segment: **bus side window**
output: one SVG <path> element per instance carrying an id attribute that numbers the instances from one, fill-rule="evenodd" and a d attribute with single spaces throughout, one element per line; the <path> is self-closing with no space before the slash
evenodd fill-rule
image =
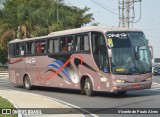
<path id="1" fill-rule="evenodd" d="M 15 55 L 15 50 L 14 52 L 15 48 L 15 44 L 11 44 L 13 43 L 9 44 L 9 57 L 14 57 Z"/>
<path id="2" fill-rule="evenodd" d="M 41 43 L 41 52 L 42 54 L 46 53 L 46 40 L 42 40 Z"/>
<path id="3" fill-rule="evenodd" d="M 80 35 L 76 35 L 75 38 L 75 49 L 76 51 L 80 51 L 80 44 L 81 36 Z"/>
<path id="4" fill-rule="evenodd" d="M 49 53 L 53 53 L 54 49 L 54 40 L 49 40 L 48 43 L 48 51 Z"/>
<path id="5" fill-rule="evenodd" d="M 66 52 L 68 50 L 67 45 L 67 41 L 66 37 L 61 37 L 60 40 L 60 51 L 62 52 Z"/>
<path id="6" fill-rule="evenodd" d="M 38 54 L 42 54 L 46 53 L 46 40 L 41 40 L 43 41 L 37 41 L 36 44 L 36 53 Z"/>
<path id="7" fill-rule="evenodd" d="M 103 72 L 108 73 L 109 73 L 109 67 L 108 54 L 106 46 L 102 46 L 101 48 L 100 46 L 100 68 Z"/>
<path id="8" fill-rule="evenodd" d="M 57 53 L 59 52 L 59 40 L 57 39 L 55 40 L 54 41 L 54 52 Z"/>
<path id="9" fill-rule="evenodd" d="M 81 41 L 80 44 L 81 45 L 80 48 L 82 50 L 89 50 L 89 38 L 88 34 L 84 34 L 86 35 L 82 35 Z"/>
<path id="10" fill-rule="evenodd" d="M 99 56 L 100 52 L 100 47 L 103 45 L 105 45 L 105 40 L 103 34 L 98 32 L 92 32 L 91 36 L 92 48 L 93 56 L 96 63 L 99 68 L 100 66 L 100 61 L 99 58 L 100 60 Z"/>
<path id="11" fill-rule="evenodd" d="M 67 47 L 68 51 L 73 51 L 74 50 L 73 45 L 73 36 L 69 36 L 68 38 L 67 36 Z"/>
<path id="12" fill-rule="evenodd" d="M 36 43 L 36 53 L 39 54 L 41 53 L 41 43 L 42 42 L 38 41 Z"/>
<path id="13" fill-rule="evenodd" d="M 26 55 L 33 55 L 35 52 L 35 47 L 34 42 L 27 42 L 26 45 Z"/>
<path id="14" fill-rule="evenodd" d="M 16 51 L 15 55 L 18 56 L 24 56 L 24 43 L 17 43 L 16 46 Z"/>
<path id="15" fill-rule="evenodd" d="M 17 43 L 16 46 L 15 52 L 16 50 L 15 55 L 18 56 L 19 56 L 19 49 L 20 51 L 19 47 L 19 43 Z"/>
<path id="16" fill-rule="evenodd" d="M 35 54 L 35 43 L 33 42 L 31 42 L 31 54 Z"/>
<path id="17" fill-rule="evenodd" d="M 48 42 L 48 53 L 58 53 L 59 51 L 59 40 L 55 39 L 50 39 Z"/>
<path id="18" fill-rule="evenodd" d="M 93 54 L 97 54 L 98 56 L 99 52 L 99 48 L 101 45 L 105 45 L 105 40 L 102 34 L 97 32 L 92 32 L 92 48 Z"/>

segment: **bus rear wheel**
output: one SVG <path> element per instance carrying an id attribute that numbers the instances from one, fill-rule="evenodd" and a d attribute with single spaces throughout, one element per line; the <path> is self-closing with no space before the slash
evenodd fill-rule
<path id="1" fill-rule="evenodd" d="M 90 78 L 86 78 L 84 87 L 85 91 L 85 94 L 88 96 L 93 96 L 94 95 L 93 86 L 91 81 Z"/>
<path id="2" fill-rule="evenodd" d="M 28 90 L 32 89 L 31 88 L 31 84 L 30 81 L 29 76 L 25 76 L 24 79 L 24 88 Z"/>

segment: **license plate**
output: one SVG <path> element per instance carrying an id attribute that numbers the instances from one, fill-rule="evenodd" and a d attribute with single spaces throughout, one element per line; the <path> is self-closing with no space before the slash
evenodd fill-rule
<path id="1" fill-rule="evenodd" d="M 140 88 L 140 85 L 132 85 L 132 89 L 133 88 L 137 89 Z"/>

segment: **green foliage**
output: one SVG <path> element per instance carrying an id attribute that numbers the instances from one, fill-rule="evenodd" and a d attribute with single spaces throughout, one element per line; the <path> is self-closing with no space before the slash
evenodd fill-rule
<path id="1" fill-rule="evenodd" d="M 16 38 L 20 38 L 20 39 L 46 35 L 51 32 L 68 29 L 77 28 L 78 28 L 86 24 L 91 22 L 93 20 L 92 15 L 93 14 L 87 14 L 88 10 L 90 9 L 86 7 L 82 9 L 78 8 L 74 6 L 66 6 L 63 1 L 64 0 L 58 0 L 58 4 L 56 0 L 3 0 L 3 3 L 4 7 L 0 9 L 0 48 L 7 50 L 7 45 L 9 41 L 14 39 Z M 3 56 L 5 59 L 6 57 Z"/>
<path id="2" fill-rule="evenodd" d="M 1 62 L 4 66 L 5 62 L 6 64 L 8 60 L 7 54 L 7 50 L 2 48 L 0 50 L 0 64 Z"/>
<path id="3" fill-rule="evenodd" d="M 1 109 L 6 108 L 14 108 L 13 104 L 12 104 L 7 100 L 1 97 L 0 98 L 0 108 L 3 108 Z M 2 114 L 4 115 L 0 114 L 0 117 L 18 117 L 18 115 L 16 114 Z"/>
<path id="4" fill-rule="evenodd" d="M 89 14 L 85 13 L 90 9 L 86 7 L 82 9 L 75 7 L 66 6 L 63 2 L 63 0 L 58 0 L 58 4 L 57 5 L 56 0 L 6 0 L 5 4 L 4 2 L 4 7 L 1 12 L 2 16 L 0 17 L 3 21 L 2 25 L 0 26 L 1 32 L 1 36 L 6 30 L 11 29 L 15 30 L 15 34 L 17 33 L 23 33 L 23 31 L 22 30 L 18 30 L 18 27 L 25 26 L 26 26 L 28 32 L 24 32 L 30 34 L 26 37 L 39 36 L 40 36 L 50 32 L 55 31 L 69 29 L 74 28 L 78 28 L 92 21 L 93 20 L 92 15 L 93 14 Z M 15 38 L 27 38 L 23 36 L 21 37 L 15 35 Z M 41 30 L 37 30 L 37 27 L 40 27 Z"/>

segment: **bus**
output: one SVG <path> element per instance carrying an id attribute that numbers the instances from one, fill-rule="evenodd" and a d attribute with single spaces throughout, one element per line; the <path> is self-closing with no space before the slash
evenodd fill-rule
<path id="1" fill-rule="evenodd" d="M 146 39 L 144 33 L 140 30 L 135 29 L 110 27 L 92 26 L 79 28 L 67 30 L 63 31 L 53 32 L 46 36 L 22 39 L 16 39 L 9 42 L 9 78 L 12 83 L 19 85 L 23 85 L 25 89 L 30 89 L 34 86 L 39 86 L 61 88 L 76 89 L 80 90 L 82 94 L 90 96 L 94 95 L 95 92 L 114 92 L 120 94 L 125 94 L 127 91 L 134 90 L 148 89 L 151 88 L 152 80 L 152 66 L 151 61 L 153 52 Z"/>

